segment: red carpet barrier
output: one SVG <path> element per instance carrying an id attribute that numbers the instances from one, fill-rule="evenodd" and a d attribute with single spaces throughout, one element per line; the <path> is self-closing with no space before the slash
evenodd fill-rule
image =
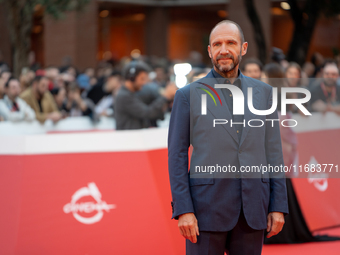
<path id="1" fill-rule="evenodd" d="M 176 221 L 171 221 L 171 197 L 167 170 L 166 129 L 148 129 L 150 130 L 132 131 L 41 135 L 25 136 L 0 136 L 0 202 L 2 206 L 0 221 L 0 254 L 137 254 L 141 255 L 160 254 L 184 254 L 184 240 L 179 234 Z M 311 230 L 340 225 L 340 204 L 337 197 L 340 192 L 340 179 L 305 179 L 293 179 L 297 196 L 306 220 Z M 298 143 L 299 165 L 314 162 L 340 165 L 338 154 L 340 127 L 321 132 L 315 125 L 307 125 L 309 131 L 304 133 L 303 128 L 298 129 Z"/>
<path id="2" fill-rule="evenodd" d="M 116 147 L 125 147 L 112 145 L 112 152 L 56 153 L 27 155 L 30 151 L 23 151 L 25 155 L 1 155 L 0 186 L 0 202 L 2 206 L 0 221 L 0 254 L 165 254 L 184 254 L 184 242 L 178 232 L 176 222 L 171 221 L 171 197 L 167 170 L 166 129 L 136 133 L 148 140 L 152 138 L 160 140 L 154 149 L 139 150 L 135 131 L 130 137 L 129 132 L 114 132 L 103 134 L 107 143 L 116 144 L 118 135 L 135 140 L 135 151 L 115 151 Z M 71 135 L 48 135 L 47 150 L 62 146 L 69 151 L 78 134 Z M 80 134 L 85 139 L 80 146 L 95 150 L 105 147 L 100 134 Z M 39 137 L 34 146 L 41 146 Z M 31 140 L 26 140 L 27 149 Z"/>
<path id="3" fill-rule="evenodd" d="M 334 164 L 334 165 L 330 171 L 330 165 L 326 165 L 328 166 L 319 178 L 293 178 L 293 183 L 295 192 L 304 216 L 308 226 L 311 231 L 336 226 L 340 226 L 340 202 L 339 198 L 340 190 L 340 169 L 336 169 L 335 165 L 340 166 L 339 147 L 340 149 L 340 129 L 335 130 L 317 131 L 302 133 L 298 133 L 298 150 L 299 160 L 298 165 L 313 164 Z M 338 178 L 326 178 L 331 175 Z"/>

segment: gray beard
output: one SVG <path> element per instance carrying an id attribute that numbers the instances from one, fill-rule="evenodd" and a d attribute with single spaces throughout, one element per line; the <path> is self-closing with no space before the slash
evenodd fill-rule
<path id="1" fill-rule="evenodd" d="M 240 62 L 242 58 L 242 54 L 238 55 L 236 62 L 235 60 L 231 55 L 232 60 L 232 64 L 228 67 L 221 67 L 221 66 L 218 62 L 218 57 L 216 61 L 212 58 L 211 60 L 214 67 L 215 66 L 221 73 L 226 74 L 231 71 L 235 69 L 235 68 Z"/>
<path id="2" fill-rule="evenodd" d="M 327 83 L 325 80 L 324 83 L 327 87 L 332 87 L 336 85 L 336 82 L 331 83 Z"/>

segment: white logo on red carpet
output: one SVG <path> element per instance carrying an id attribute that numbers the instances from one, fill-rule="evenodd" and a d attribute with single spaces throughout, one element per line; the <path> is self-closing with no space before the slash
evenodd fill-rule
<path id="1" fill-rule="evenodd" d="M 308 173 L 308 181 L 309 183 L 313 183 L 315 188 L 322 192 L 327 190 L 328 186 L 328 173 Z M 314 165 L 314 166 L 318 164 L 318 163 L 314 156 L 312 156 L 309 162 L 309 166 Z"/>
<path id="2" fill-rule="evenodd" d="M 71 199 L 71 202 L 67 204 L 63 207 L 63 211 L 67 214 L 72 213 L 76 220 L 84 224 L 93 224 L 100 221 L 104 215 L 104 211 L 108 212 L 112 209 L 116 208 L 116 205 L 112 204 L 108 204 L 104 201 L 101 200 L 102 195 L 94 182 L 90 182 L 87 187 L 81 188 L 74 193 Z M 77 203 L 80 199 L 87 196 L 91 196 L 97 202 L 83 202 Z M 92 216 L 85 217 L 79 213 L 84 214 L 91 214 Z M 92 215 L 95 211 L 97 212 L 95 215 Z"/>

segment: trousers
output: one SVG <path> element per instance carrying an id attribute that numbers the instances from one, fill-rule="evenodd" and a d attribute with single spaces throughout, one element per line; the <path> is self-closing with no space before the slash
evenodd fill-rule
<path id="1" fill-rule="evenodd" d="M 237 223 L 233 229 L 229 231 L 225 232 L 205 231 L 200 231 L 200 235 L 197 238 L 197 243 L 190 243 L 192 242 L 186 238 L 186 255 L 224 255 L 225 253 L 228 255 L 261 255 L 263 243 L 264 235 L 264 230 L 255 230 L 248 226 L 242 209 Z"/>

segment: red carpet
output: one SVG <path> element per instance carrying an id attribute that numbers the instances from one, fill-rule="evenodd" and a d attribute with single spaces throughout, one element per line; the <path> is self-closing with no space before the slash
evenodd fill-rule
<path id="1" fill-rule="evenodd" d="M 299 244 L 286 244 L 268 245 L 264 245 L 262 255 L 288 255 L 286 254 L 293 255 L 325 255 L 323 254 L 330 255 L 340 255 L 340 241 L 331 241 L 329 242 L 318 242 Z M 319 232 L 313 233 L 316 234 L 321 235 L 340 236 L 340 227 L 335 229 Z"/>

